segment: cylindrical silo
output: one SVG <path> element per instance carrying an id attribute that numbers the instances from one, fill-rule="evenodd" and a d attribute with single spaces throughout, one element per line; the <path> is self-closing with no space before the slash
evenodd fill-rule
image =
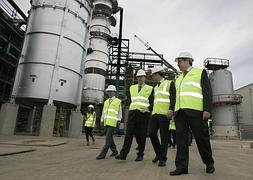
<path id="1" fill-rule="evenodd" d="M 213 103 L 214 103 L 212 115 L 213 124 L 214 136 L 219 137 L 238 137 L 238 129 L 233 103 L 234 103 L 233 86 L 232 74 L 229 70 L 225 69 L 221 69 L 217 70 L 214 70 L 209 76 L 213 93 Z"/>
<path id="2" fill-rule="evenodd" d="M 29 16 L 29 20 L 22 52 L 19 64 L 13 95 L 17 99 L 39 101 L 51 103 L 58 102 L 75 106 L 80 103 L 81 96 L 79 95 L 81 90 L 84 59 L 86 55 L 86 48 L 89 22 L 92 10 L 92 4 L 91 0 L 32 0 L 30 5 L 32 5 Z"/>
<path id="3" fill-rule="evenodd" d="M 111 31 L 110 30 L 112 22 L 110 17 L 114 12 L 118 5 L 116 0 L 94 0 L 94 9 L 93 14 L 90 31 L 90 48 L 92 49 L 92 53 L 88 54 L 85 63 L 85 71 L 83 91 L 83 95 L 82 102 L 87 103 L 92 103 L 99 104 L 103 103 L 104 97 L 105 80 L 107 64 L 109 56 L 108 45 L 108 39 L 109 41 Z"/>
<path id="4" fill-rule="evenodd" d="M 218 69 L 220 70 L 216 70 L 211 73 L 210 76 L 209 76 L 212 88 L 213 95 L 230 94 L 234 93 L 233 92 L 233 85 L 232 74 L 229 70 L 225 69 Z"/>

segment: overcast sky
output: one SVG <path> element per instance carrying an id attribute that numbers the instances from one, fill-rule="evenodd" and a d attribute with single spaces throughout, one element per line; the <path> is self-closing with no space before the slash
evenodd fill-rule
<path id="1" fill-rule="evenodd" d="M 130 38 L 130 50 L 137 52 L 148 52 L 142 44 L 134 38 L 135 33 L 144 40 L 148 41 L 150 46 L 159 53 L 164 54 L 165 59 L 177 68 L 174 58 L 182 51 L 188 51 L 195 57 L 194 66 L 202 67 L 204 60 L 208 57 L 224 58 L 230 60 L 230 65 L 229 70 L 233 72 L 234 89 L 253 83 L 252 73 L 253 63 L 253 0 L 118 0 L 120 6 L 124 8 L 124 21 L 123 38 Z M 29 5 L 29 0 L 15 0 L 26 12 Z"/>

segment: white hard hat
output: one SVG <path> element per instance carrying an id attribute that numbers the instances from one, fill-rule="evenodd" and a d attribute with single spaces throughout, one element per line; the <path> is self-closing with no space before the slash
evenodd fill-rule
<path id="1" fill-rule="evenodd" d="M 116 87 L 113 85 L 109 85 L 106 90 L 107 91 L 115 91 L 116 93 Z"/>
<path id="2" fill-rule="evenodd" d="M 157 66 L 153 68 L 152 71 L 151 75 L 153 75 L 155 73 L 160 72 L 164 72 L 164 68 L 161 66 Z"/>
<path id="3" fill-rule="evenodd" d="M 92 105 L 87 106 L 90 108 L 93 108 L 94 110 L 94 106 Z"/>
<path id="4" fill-rule="evenodd" d="M 141 76 L 146 76 L 146 72 L 144 70 L 140 69 L 140 71 L 139 69 L 136 75 L 136 77 Z"/>
<path id="5" fill-rule="evenodd" d="M 178 59 L 183 58 L 187 58 L 191 60 L 192 61 L 194 61 L 194 59 L 192 55 L 188 52 L 181 52 L 175 60 L 177 63 Z"/>

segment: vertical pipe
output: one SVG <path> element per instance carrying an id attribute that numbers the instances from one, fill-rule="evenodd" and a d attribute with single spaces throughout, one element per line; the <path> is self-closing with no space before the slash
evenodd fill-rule
<path id="1" fill-rule="evenodd" d="M 116 77 L 116 81 L 117 97 L 119 94 L 119 82 L 120 78 L 119 80 L 120 75 L 121 59 L 121 50 L 122 46 L 121 48 L 122 42 L 122 34 L 123 18 L 123 8 L 120 8 L 120 20 L 119 33 L 119 37 L 118 41 L 119 41 L 118 47 L 117 62 L 117 68 Z"/>
<path id="2" fill-rule="evenodd" d="M 81 108 L 82 98 L 83 87 L 84 75 L 85 67 L 84 69 L 85 60 L 87 56 L 87 49 L 89 48 L 86 48 L 86 50 L 83 54 L 82 60 L 81 71 L 81 78 L 78 89 L 79 90 L 78 93 L 79 93 L 77 99 L 77 106 L 76 111 L 79 112 L 80 112 Z M 88 47 L 90 34 L 90 26 L 89 26 L 87 28 L 86 37 L 85 35 L 85 40 L 84 42 L 86 43 L 85 47 Z M 91 10 L 91 14 L 88 20 L 88 24 L 90 25 L 91 23 L 92 18 L 93 10 Z"/>
<path id="3" fill-rule="evenodd" d="M 64 31 L 65 25 L 64 27 L 65 22 L 65 18 L 68 11 L 67 4 L 68 0 L 65 0 L 65 6 L 63 7 L 66 7 L 63 14 L 61 24 L 60 34 L 57 46 L 56 55 L 55 59 L 54 66 L 52 74 L 52 78 L 50 83 L 50 87 L 48 101 L 48 105 L 53 105 L 53 101 L 55 97 L 55 90 L 57 79 L 58 79 L 59 65 L 61 59 L 60 55 L 61 56 L 60 52 L 62 45 Z"/>
<path id="4" fill-rule="evenodd" d="M 23 12 L 13 0 L 7 0 L 14 8 L 22 17 L 27 23 L 27 19 L 28 21 L 27 17 Z"/>
<path id="5" fill-rule="evenodd" d="M 23 68 L 24 67 L 20 64 L 24 62 L 25 53 L 27 48 L 28 38 L 26 38 L 24 37 L 22 48 L 19 59 L 17 65 L 17 67 L 15 73 L 15 78 L 10 99 L 10 103 L 15 104 L 15 100 L 18 90 L 20 83 L 21 77 L 21 73 Z M 29 21 L 32 21 L 30 14 L 31 13 L 30 10 L 28 14 L 27 25 L 25 31 L 26 32 L 27 32 Z M 31 5 L 32 7 L 32 2 Z"/>
<path id="6" fill-rule="evenodd" d="M 30 131 L 31 135 L 33 133 L 33 129 L 35 118 L 36 110 L 36 106 L 33 106 L 31 118 L 30 129 L 29 127 Z"/>

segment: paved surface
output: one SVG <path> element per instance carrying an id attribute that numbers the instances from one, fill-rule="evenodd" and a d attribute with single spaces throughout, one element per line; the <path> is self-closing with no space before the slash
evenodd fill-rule
<path id="1" fill-rule="evenodd" d="M 28 152 L 37 150 L 31 147 L 20 147 L 8 145 L 0 145 L 0 156 L 4 156 L 11 155 L 15 154 Z"/>
<path id="2" fill-rule="evenodd" d="M 68 141 L 60 140 L 52 140 L 36 138 L 30 138 L 30 139 L 14 140 L 4 141 L 0 141 L 0 151 L 1 149 L 1 145 L 5 144 L 8 145 L 14 145 L 31 146 L 48 146 L 48 147 L 52 146 L 56 146 L 64 144 L 68 143 L 66 142 Z"/>
<path id="3" fill-rule="evenodd" d="M 170 179 L 189 180 L 225 180 L 223 179 L 236 180 L 253 179 L 253 150 L 250 146 L 250 142 L 234 140 L 232 141 L 216 140 L 212 140 L 212 144 L 215 162 L 216 173 L 210 175 L 205 173 L 205 167 L 202 163 L 194 142 L 190 149 L 190 159 L 189 174 L 175 177 L 169 176 L 169 172 L 175 168 L 174 162 L 176 149 L 168 149 L 168 161 L 166 167 L 159 167 L 151 162 L 154 155 L 152 147 L 149 139 L 147 139 L 147 146 L 143 162 L 135 162 L 135 149 L 136 145 L 135 140 L 131 151 L 126 161 L 122 161 L 116 160 L 108 155 L 105 160 L 96 160 L 95 158 L 98 154 L 104 142 L 104 137 L 96 136 L 96 145 L 90 146 L 86 146 L 83 139 L 57 138 L 51 138 L 51 140 L 62 140 L 67 141 L 67 144 L 51 147 L 44 147 L 36 146 L 36 151 L 8 156 L 0 156 L 0 179 L 3 180 L 86 180 L 166 180 Z M 0 141 L 20 140 L 30 138 L 26 136 L 0 136 Z M 123 137 L 115 137 L 118 150 L 123 142 Z"/>

